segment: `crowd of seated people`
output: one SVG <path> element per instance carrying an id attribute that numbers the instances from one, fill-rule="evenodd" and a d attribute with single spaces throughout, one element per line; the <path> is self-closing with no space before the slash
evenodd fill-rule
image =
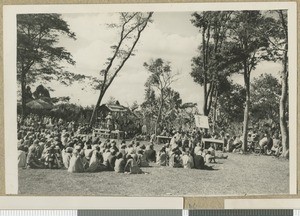
<path id="1" fill-rule="evenodd" d="M 240 137 L 235 136 L 231 137 L 223 132 L 218 135 L 216 134 L 210 135 L 207 130 L 202 131 L 195 129 L 188 131 L 174 131 L 167 133 L 172 136 L 171 141 L 161 146 L 159 150 L 154 149 L 154 138 L 146 145 L 141 145 L 139 141 L 118 141 L 108 139 L 101 141 L 99 137 L 83 136 L 83 134 L 87 134 L 90 130 L 87 126 L 48 117 L 39 117 L 34 115 L 30 115 L 24 119 L 18 118 L 18 163 L 19 167 L 35 169 L 65 169 L 69 172 L 91 172 L 114 171 L 117 173 L 124 173 L 139 174 L 144 173 L 140 167 L 147 167 L 155 163 L 159 166 L 167 166 L 177 168 L 213 169 L 208 164 L 216 162 L 216 159 L 223 159 L 228 157 L 217 153 L 215 144 L 210 144 L 209 149 L 204 149 L 200 139 L 205 138 L 224 139 L 224 147 L 223 151 L 234 152 L 242 147 L 242 143 Z M 255 133 L 251 133 L 252 142 L 258 142 L 262 153 L 270 155 L 278 155 L 280 151 L 281 146 L 278 134 L 274 134 L 273 138 L 266 132 L 260 140 Z"/>
<path id="2" fill-rule="evenodd" d="M 82 136 L 82 126 L 60 120 L 56 120 L 49 117 L 38 117 L 30 114 L 26 119 L 18 120 L 18 163 L 19 167 L 35 169 L 65 169 L 69 172 L 90 172 L 113 171 L 120 173 L 128 173 L 135 174 L 144 173 L 140 167 L 147 167 L 152 163 L 161 166 L 192 168 L 205 169 L 210 167 L 204 165 L 206 160 L 208 163 L 214 161 L 214 150 L 213 148 L 208 151 L 203 150 L 200 146 L 199 137 L 197 140 L 197 132 L 193 133 L 193 142 L 187 142 L 188 136 L 182 138 L 179 132 L 175 133 L 170 143 L 164 144 L 158 152 L 154 149 L 154 144 L 149 142 L 146 146 L 137 141 L 123 141 L 118 143 L 114 140 L 106 140 L 102 142 L 99 138 L 92 138 L 88 136 Z M 198 148 L 197 152 L 193 151 Z"/>
<path id="3" fill-rule="evenodd" d="M 191 151 L 194 149 L 196 144 L 200 142 L 201 143 L 202 138 L 207 138 L 214 139 L 222 141 L 224 144 L 221 149 L 216 145 L 209 145 L 216 150 L 220 150 L 224 152 L 238 152 L 243 153 L 242 149 L 243 143 L 243 139 L 242 135 L 233 135 L 231 136 L 223 130 L 219 133 L 215 132 L 211 134 L 207 129 L 201 130 L 194 129 L 186 131 L 171 131 L 164 128 L 163 132 L 164 136 L 166 134 L 172 136 L 171 143 L 180 141 L 180 144 L 184 149 L 188 147 Z M 281 154 L 282 150 L 280 135 L 279 133 L 261 129 L 258 133 L 254 130 L 250 130 L 248 134 L 247 141 L 247 152 L 259 152 L 260 154 L 267 155 L 279 156 Z M 222 154 L 214 157 L 217 157 L 223 158 Z M 154 141 L 155 136 L 150 138 Z"/>
<path id="4" fill-rule="evenodd" d="M 74 128 L 71 130 L 57 123 L 56 124 L 50 123 L 54 126 L 50 128 L 45 125 L 38 124 L 34 125 L 31 123 L 35 120 L 31 117 L 31 121 L 27 121 L 24 125 L 20 126 L 18 130 L 18 159 L 19 167 L 38 169 L 42 168 L 47 169 L 59 169 L 63 168 L 70 172 L 96 172 L 105 170 L 110 171 L 134 173 L 142 173 L 137 162 L 137 155 L 135 152 L 138 146 L 138 142 L 134 145 L 135 149 L 133 150 L 133 143 L 130 143 L 127 147 L 123 141 L 117 148 L 117 143 L 114 141 L 106 140 L 105 142 L 101 142 L 98 137 L 93 142 L 91 138 L 87 139 L 88 136 L 82 136 L 82 134 L 74 132 Z M 147 151 L 146 147 L 141 146 L 139 153 Z"/>
<path id="5" fill-rule="evenodd" d="M 255 131 L 251 131 L 248 133 L 247 142 L 247 151 L 252 152 L 256 152 L 263 155 L 270 155 L 278 157 L 281 154 L 282 150 L 282 146 L 280 136 L 278 132 L 272 133 L 268 131 L 263 131 L 259 133 Z M 243 141 L 242 142 L 243 137 L 241 136 L 234 136 L 230 137 L 230 135 L 226 133 L 224 140 L 225 145 L 228 152 L 241 152 Z"/>
<path id="6" fill-rule="evenodd" d="M 185 150 L 177 145 L 172 147 L 168 144 L 163 145 L 159 152 L 155 152 L 153 144 L 149 143 L 146 147 L 138 142 L 132 141 L 127 144 L 125 140 L 119 144 L 114 140 L 108 140 L 101 142 L 98 138 L 94 141 L 89 140 L 85 141 L 84 138 L 75 136 L 71 138 L 66 134 L 61 136 L 64 141 L 67 136 L 69 138 L 65 144 L 59 138 L 59 134 L 51 134 L 47 137 L 43 133 L 34 133 L 28 132 L 23 142 L 19 142 L 18 149 L 18 157 L 19 167 L 35 169 L 65 169 L 69 172 L 90 172 L 113 171 L 120 173 L 124 173 L 137 174 L 144 173 L 140 167 L 148 167 L 151 163 L 155 163 L 159 166 L 181 167 L 186 168 L 208 169 L 211 168 L 205 165 L 205 161 L 209 163 L 214 161 L 214 150 L 210 149 L 206 152 L 200 147 L 200 143 L 195 147 L 195 151 Z"/>

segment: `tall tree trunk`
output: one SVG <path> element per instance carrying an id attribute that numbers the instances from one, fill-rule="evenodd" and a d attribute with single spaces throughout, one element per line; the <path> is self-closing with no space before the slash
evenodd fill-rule
<path id="1" fill-rule="evenodd" d="M 282 26 L 284 30 L 285 36 L 285 50 L 283 60 L 283 70 L 281 75 L 282 79 L 282 89 L 280 101 L 280 112 L 279 110 L 280 118 L 280 127 L 282 139 L 282 145 L 283 149 L 282 156 L 286 157 L 288 156 L 286 153 L 289 148 L 289 139 L 287 122 L 287 118 L 286 113 L 288 113 L 287 103 L 288 95 L 288 38 L 287 17 L 285 17 L 282 10 L 278 11 L 280 17 Z"/>
<path id="2" fill-rule="evenodd" d="M 132 28 L 128 29 L 125 34 L 125 27 L 130 21 L 130 20 L 134 18 L 138 13 L 136 13 L 131 17 L 127 19 L 129 20 L 124 20 L 122 24 L 121 25 L 121 32 L 120 39 L 117 46 L 116 47 L 113 55 L 110 59 L 108 64 L 105 70 L 104 79 L 98 100 L 95 107 L 94 108 L 90 121 L 90 126 L 92 126 L 93 125 L 96 112 L 107 90 L 112 83 L 115 78 L 123 67 L 125 63 L 129 58 L 131 56 L 134 49 L 136 45 L 140 38 L 141 34 L 146 27 L 149 20 L 151 19 L 153 12 L 150 12 L 147 17 L 146 20 L 138 23 Z M 137 34 L 132 43 L 131 47 L 128 49 L 126 54 L 121 54 L 123 58 L 121 58 L 121 61 L 117 67 L 112 73 L 110 78 L 108 78 L 109 72 L 112 66 L 115 59 L 118 58 L 120 48 L 126 39 L 126 38 L 131 37 L 130 33 L 134 31 L 132 30 L 137 30 Z"/>
<path id="3" fill-rule="evenodd" d="M 244 78 L 246 93 L 246 97 L 244 113 L 243 130 L 243 141 L 242 148 L 243 152 L 246 152 L 247 148 L 248 129 L 249 116 L 250 102 L 250 75 L 247 68 L 247 64 L 245 62 L 244 64 Z"/>
<path id="4" fill-rule="evenodd" d="M 206 117 L 208 115 L 207 110 L 207 84 L 206 75 L 207 77 L 206 72 L 206 42 L 205 37 L 206 27 L 203 27 L 202 34 L 202 52 L 203 60 L 202 58 L 203 64 L 204 80 L 203 86 L 204 90 L 204 100 L 203 109 L 203 113 Z"/>
<path id="5" fill-rule="evenodd" d="M 159 123 L 161 119 L 162 110 L 163 104 L 163 93 L 161 93 L 161 98 L 160 105 L 159 109 L 158 116 L 155 123 L 155 136 L 157 136 L 157 132 Z"/>
<path id="6" fill-rule="evenodd" d="M 25 95 L 26 89 L 25 74 L 23 70 L 22 69 L 21 80 L 21 97 L 22 113 L 22 119 L 24 119 L 25 118 L 27 113 L 26 112 L 26 100 Z"/>
<path id="7" fill-rule="evenodd" d="M 251 93 L 246 93 L 246 98 L 244 114 L 243 131 L 243 144 L 242 148 L 245 153 L 247 149 L 247 144 L 248 128 L 249 116 L 250 100 L 250 94 Z M 248 92 L 248 90 L 246 91 Z"/>
<path id="8" fill-rule="evenodd" d="M 204 95 L 204 99 L 203 112 L 205 116 L 208 116 L 210 112 L 213 101 L 213 94 L 215 90 L 215 85 L 214 83 L 210 83 L 209 86 L 209 88 L 207 92 L 207 87 L 205 87 Z M 209 84 L 204 85 L 206 86 Z"/>
<path id="9" fill-rule="evenodd" d="M 214 108 L 213 113 L 213 131 L 215 131 L 215 127 L 217 119 L 217 109 L 218 95 L 218 91 L 215 91 L 215 99 L 213 107 L 214 107 L 213 110 Z"/>
<path id="10" fill-rule="evenodd" d="M 208 97 L 206 97 L 207 93 L 206 84 L 203 85 L 204 91 L 204 97 L 203 110 L 203 114 L 206 116 L 208 116 L 207 103 L 208 102 L 206 98 Z"/>
<path id="11" fill-rule="evenodd" d="M 288 87 L 288 71 L 287 67 L 288 62 L 287 49 L 287 43 L 285 47 L 286 51 L 284 53 L 283 66 L 283 70 L 281 75 L 282 79 L 282 89 L 280 101 L 280 108 L 279 112 L 280 116 L 280 126 L 283 151 L 282 152 L 282 156 L 286 156 L 286 152 L 289 148 L 289 140 L 287 122 L 287 118 L 286 113 L 288 113 L 287 111 L 287 107 Z"/>
<path id="12" fill-rule="evenodd" d="M 102 100 L 104 96 L 104 92 L 102 90 L 101 92 L 98 99 L 96 104 L 94 108 L 91 116 L 89 125 L 92 126 L 94 124 L 95 120 L 95 118 L 96 112 L 101 103 Z"/>

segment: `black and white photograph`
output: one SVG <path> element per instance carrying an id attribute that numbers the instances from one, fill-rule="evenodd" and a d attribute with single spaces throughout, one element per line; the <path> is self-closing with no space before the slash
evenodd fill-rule
<path id="1" fill-rule="evenodd" d="M 257 195 L 291 194 L 296 192 L 296 130 L 297 78 L 295 29 L 290 27 L 291 19 L 294 23 L 296 18 L 287 7 L 259 5 L 237 9 L 237 5 L 222 7 L 212 3 L 202 7 L 200 3 L 190 4 L 163 4 L 160 11 L 159 4 L 145 5 L 139 10 L 139 5 L 109 6 L 109 10 L 102 10 L 100 5 L 89 11 L 84 5 L 68 10 L 44 10 L 16 10 L 10 38 L 15 54 L 4 56 L 5 71 L 5 102 L 6 139 L 6 171 L 11 182 L 6 184 L 7 188 L 14 185 L 16 195 L 155 197 Z"/>

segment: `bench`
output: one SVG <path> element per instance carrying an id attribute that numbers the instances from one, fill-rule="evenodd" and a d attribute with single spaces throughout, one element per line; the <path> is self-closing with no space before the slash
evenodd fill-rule
<path id="1" fill-rule="evenodd" d="M 161 144 L 161 142 L 165 143 L 168 142 L 169 143 L 172 137 L 164 136 L 159 136 L 155 137 L 157 138 L 157 144 Z"/>
<path id="2" fill-rule="evenodd" d="M 215 146 L 215 150 L 219 150 L 223 151 L 224 149 L 224 142 L 223 140 L 219 140 L 210 138 L 202 138 L 202 147 L 203 149 L 207 149 L 209 148 L 211 143 L 213 143 Z"/>
<path id="3" fill-rule="evenodd" d="M 125 132 L 123 131 L 115 130 L 117 131 L 111 131 L 110 136 L 110 138 L 115 139 L 119 139 L 117 140 L 124 139 Z"/>
<path id="4" fill-rule="evenodd" d="M 106 139 L 110 138 L 110 131 L 106 129 L 94 129 L 93 132 L 93 137 L 98 137 Z"/>

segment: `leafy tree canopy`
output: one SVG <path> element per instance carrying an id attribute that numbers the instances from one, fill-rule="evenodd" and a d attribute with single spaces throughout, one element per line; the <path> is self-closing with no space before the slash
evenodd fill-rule
<path id="1" fill-rule="evenodd" d="M 251 85 L 251 95 L 252 99 L 251 108 L 251 116 L 254 121 L 257 122 L 264 119 L 271 119 L 278 122 L 279 116 L 279 105 L 281 90 L 281 85 L 277 79 L 273 75 L 269 74 L 263 74 L 259 77 L 254 79 L 253 83 Z"/>
<path id="2" fill-rule="evenodd" d="M 63 47 L 57 46 L 59 41 L 60 35 L 65 35 L 71 39 L 75 39 L 75 33 L 71 31 L 68 24 L 62 19 L 60 14 L 17 14 L 17 62 L 18 68 L 17 73 L 18 79 L 22 84 L 26 83 L 27 85 L 36 81 L 38 78 L 50 81 L 55 78 L 59 80 L 65 77 L 63 69 L 59 62 L 64 61 L 71 64 L 75 64 L 71 54 Z"/>

